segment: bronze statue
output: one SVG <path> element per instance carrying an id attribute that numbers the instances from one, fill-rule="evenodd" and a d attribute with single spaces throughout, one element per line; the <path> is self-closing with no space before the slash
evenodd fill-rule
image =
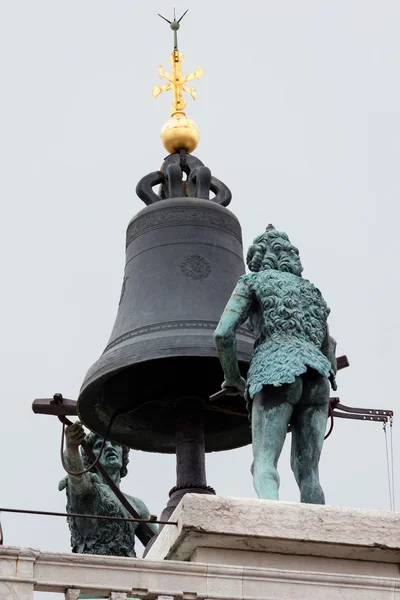
<path id="1" fill-rule="evenodd" d="M 319 290 L 300 275 L 303 270 L 297 249 L 291 243 L 287 235 L 269 226 L 265 232 L 256 237 L 247 254 L 247 264 L 252 273 L 241 276 L 225 309 L 215 333 L 215 340 L 225 376 L 223 386 L 228 392 L 245 395 L 251 420 L 254 461 L 252 468 L 255 488 L 259 498 L 278 500 L 279 480 L 277 465 L 289 426 L 292 432 L 291 466 L 300 489 L 301 502 L 322 504 L 326 501 L 319 480 L 318 465 L 324 439 L 329 405 L 329 379 L 336 390 L 335 376 L 336 372 L 335 342 L 329 335 L 327 320 L 330 311 Z M 256 340 L 246 381 L 241 377 L 236 356 L 235 339 L 237 329 L 247 320 Z"/>
<path id="2" fill-rule="evenodd" d="M 135 557 L 135 537 L 138 523 L 125 521 L 120 522 L 94 519 L 69 517 L 68 521 L 71 533 L 71 541 L 72 551 L 78 553 Z M 130 518 L 128 511 L 123 507 L 110 488 L 97 473 L 88 472 L 79 476 L 69 475 L 59 483 L 59 490 L 67 490 L 67 512 Z M 76 473 L 83 471 L 90 466 L 90 460 L 84 451 L 78 448 L 85 439 L 97 458 L 104 439 L 92 433 L 86 435 L 80 421 L 66 427 L 66 448 L 64 454 L 65 463 L 69 471 Z M 102 466 L 119 488 L 121 477 L 126 476 L 129 459 L 129 448 L 107 440 L 99 461 Z M 137 498 L 125 495 L 141 518 L 150 519 L 150 513 L 144 502 Z M 141 541 L 145 546 L 151 538 L 145 539 L 141 533 Z M 155 535 L 158 530 L 156 525 L 149 524 Z"/>

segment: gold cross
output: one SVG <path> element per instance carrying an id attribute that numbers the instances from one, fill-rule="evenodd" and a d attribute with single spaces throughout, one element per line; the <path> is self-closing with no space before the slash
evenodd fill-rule
<path id="1" fill-rule="evenodd" d="M 193 79 L 200 79 L 203 73 L 203 69 L 199 67 L 193 72 L 186 75 L 182 75 L 182 62 L 183 54 L 176 49 L 172 52 L 170 60 L 172 67 L 172 74 L 167 73 L 162 66 L 159 67 L 158 72 L 161 79 L 167 79 L 168 83 L 161 86 L 155 86 L 152 91 L 153 98 L 156 98 L 159 94 L 172 89 L 173 91 L 173 103 L 171 113 L 183 112 L 187 104 L 183 97 L 183 92 L 190 94 L 195 101 L 197 95 L 195 88 L 184 85 L 189 81 Z"/>

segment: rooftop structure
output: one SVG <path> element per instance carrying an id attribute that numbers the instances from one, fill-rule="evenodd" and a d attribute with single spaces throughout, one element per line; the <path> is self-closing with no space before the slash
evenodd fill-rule
<path id="1" fill-rule="evenodd" d="M 136 192 L 146 206 L 129 223 L 126 235 L 126 265 L 115 324 L 106 348 L 86 374 L 77 403 L 56 394 L 52 399 L 35 401 L 34 411 L 58 415 L 67 425 L 66 416 L 77 414 L 88 428 L 103 438 L 143 451 L 176 454 L 177 479 L 159 522 L 147 514 L 138 528 L 150 543 L 146 546 L 145 559 L 48 553 L 33 549 L 0 546 L 0 600 L 33 600 L 35 591 L 63 593 L 67 600 L 93 595 L 114 600 L 267 600 L 326 599 L 400 600 L 400 516 L 393 513 L 271 501 L 218 497 L 206 481 L 205 452 L 229 450 L 252 443 L 245 399 L 227 386 L 221 389 L 223 375 L 212 335 L 237 281 L 245 272 L 240 223 L 228 207 L 232 194 L 193 153 L 199 141 L 198 127 L 185 115 L 184 91 L 196 99 L 196 92 L 185 83 L 202 75 L 202 68 L 182 76 L 182 54 L 178 49 L 177 33 L 184 15 L 178 20 L 168 21 L 175 35 L 169 74 L 160 66 L 159 75 L 169 83 L 152 89 L 155 97 L 167 90 L 173 91 L 172 115 L 161 131 L 162 142 L 169 154 L 159 169 L 141 178 Z M 334 416 L 386 422 L 392 419 L 392 411 L 348 408 L 327 393 L 323 427 L 330 411 L 332 426 Z M 240 380 L 246 376 L 253 352 L 254 330 L 244 322 L 237 327 L 235 348 Z M 120 491 L 107 481 L 127 514 L 122 525 L 141 518 Z M 332 350 L 325 378 L 334 381 L 336 370 L 349 365 L 344 356 L 337 359 Z M 94 476 L 108 477 L 89 448 L 85 450 L 90 461 Z M 322 300 L 316 306 L 323 327 L 328 310 Z M 152 537 L 154 521 L 161 524 L 159 535 Z M 269 247 L 264 232 L 258 245 Z M 100 518 L 92 515 L 74 514 L 74 518 Z M 283 436 L 296 425 L 286 422 Z M 254 252 L 260 265 L 266 256 Z M 284 322 L 291 305 L 280 315 Z M 274 262 L 272 252 L 265 259 Z"/>

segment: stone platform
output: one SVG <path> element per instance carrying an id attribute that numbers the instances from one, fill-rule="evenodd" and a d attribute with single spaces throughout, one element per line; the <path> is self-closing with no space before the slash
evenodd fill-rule
<path id="1" fill-rule="evenodd" d="M 367 510 L 189 494 L 185 496 L 170 519 L 178 522 L 165 527 L 145 559 L 71 554 L 48 553 L 33 549 L 0 546 L 0 600 L 34 600 L 35 591 L 62 593 L 66 600 L 76 600 L 83 596 L 107 598 L 111 600 L 127 600 L 132 597 L 141 600 L 400 600 L 400 514 Z"/>
<path id="2" fill-rule="evenodd" d="M 184 497 L 170 519 L 178 522 L 177 527 L 165 527 L 146 558 L 150 560 L 164 560 L 183 561 L 218 566 L 235 567 L 242 570 L 227 586 L 232 585 L 232 598 L 251 599 L 255 598 L 295 600 L 335 599 L 400 600 L 400 514 L 391 512 L 233 498 L 189 494 Z"/>

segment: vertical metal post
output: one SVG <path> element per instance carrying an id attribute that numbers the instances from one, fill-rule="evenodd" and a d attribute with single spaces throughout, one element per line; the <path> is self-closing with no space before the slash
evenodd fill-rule
<path id="1" fill-rule="evenodd" d="M 198 397 L 185 397 L 178 400 L 176 404 L 176 464 L 177 482 L 175 487 L 170 492 L 170 496 L 167 506 L 161 513 L 160 520 L 168 521 L 170 517 L 182 498 L 187 493 L 215 494 L 215 490 L 207 485 L 205 463 L 204 409 L 204 401 Z M 154 537 L 146 547 L 143 556 L 147 554 L 158 536 Z M 163 529 L 164 525 L 160 525 L 159 532 Z"/>
<path id="2" fill-rule="evenodd" d="M 203 402 L 200 398 L 192 397 L 179 399 L 176 406 L 176 456 L 177 488 L 181 488 L 187 485 L 191 487 L 198 485 L 199 487 L 206 486 L 205 453 L 204 428 L 204 415 Z"/>

